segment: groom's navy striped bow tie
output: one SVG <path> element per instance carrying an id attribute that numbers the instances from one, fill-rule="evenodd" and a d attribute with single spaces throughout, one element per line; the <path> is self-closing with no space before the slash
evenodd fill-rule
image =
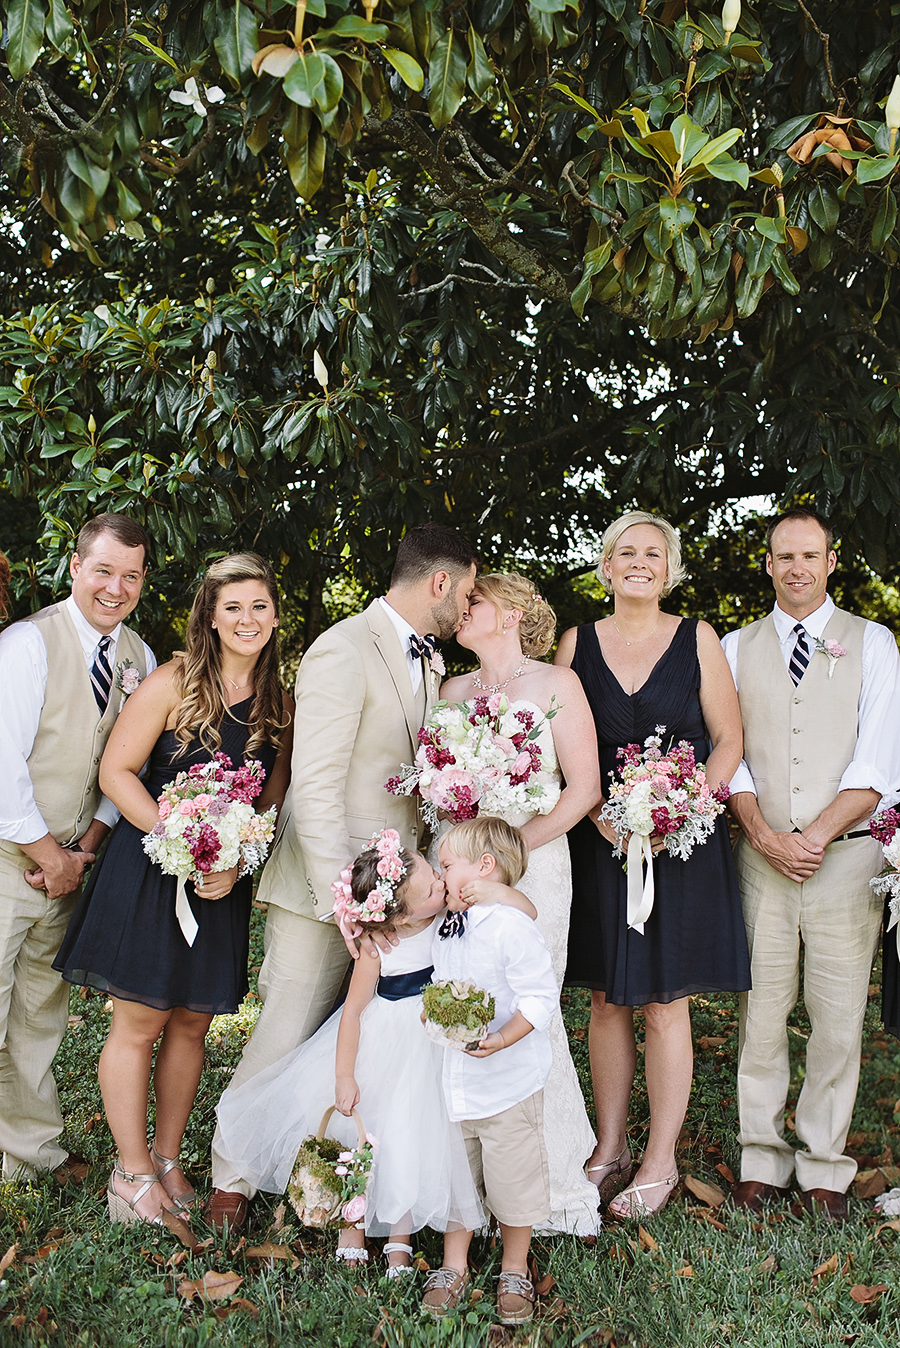
<path id="1" fill-rule="evenodd" d="M 467 909 L 463 911 L 448 913 L 438 929 L 438 934 L 441 939 L 454 936 L 462 936 L 465 930 L 468 914 Z"/>
<path id="2" fill-rule="evenodd" d="M 424 658 L 430 660 L 434 655 L 436 647 L 437 638 L 432 634 L 428 634 L 422 638 L 414 633 L 409 636 L 409 651 L 417 658 Z"/>

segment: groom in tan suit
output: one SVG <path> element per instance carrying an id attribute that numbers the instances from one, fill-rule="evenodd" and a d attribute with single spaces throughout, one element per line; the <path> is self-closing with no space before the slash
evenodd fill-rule
<path id="1" fill-rule="evenodd" d="M 391 796 L 382 785 L 416 752 L 418 735 L 440 681 L 430 662 L 435 639 L 451 638 L 466 614 L 478 559 L 461 535 L 446 526 L 428 524 L 409 530 L 399 546 L 389 591 L 358 616 L 343 620 L 321 635 L 304 655 L 297 677 L 295 730 L 291 785 L 273 852 L 263 874 L 258 897 L 268 904 L 264 960 L 258 981 L 263 1008 L 231 1085 L 241 1085 L 306 1040 L 331 1010 L 347 971 L 348 952 L 337 926 L 320 920 L 333 910 L 332 884 L 380 828 L 396 827 L 405 847 L 418 849 L 421 826 L 414 798 Z M 213 1191 L 204 1213 L 211 1225 L 242 1226 L 253 1190 L 217 1149 L 218 1133 L 213 1144 Z M 423 654 L 420 643 L 424 637 L 431 650 Z"/>

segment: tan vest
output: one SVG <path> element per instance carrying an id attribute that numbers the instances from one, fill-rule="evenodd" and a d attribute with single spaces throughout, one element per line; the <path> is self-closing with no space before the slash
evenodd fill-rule
<path id="1" fill-rule="evenodd" d="M 36 804 L 53 837 L 63 845 L 82 837 L 93 819 L 101 797 L 98 781 L 100 758 L 124 699 L 114 683 L 106 710 L 100 719 L 79 636 L 63 601 L 39 611 L 26 620 L 36 623 L 47 650 L 48 676 L 39 725 L 28 764 Z M 136 666 L 142 678 L 146 675 L 146 661 L 143 643 L 134 631 L 121 627 L 113 670 L 127 658 Z"/>
<path id="2" fill-rule="evenodd" d="M 744 759 L 754 780 L 761 814 L 772 829 L 781 832 L 804 829 L 835 799 L 843 775 L 855 752 L 858 736 L 858 711 L 862 680 L 862 649 L 866 620 L 836 608 L 827 625 L 822 638 L 837 640 L 847 653 L 834 663 L 833 674 L 829 680 L 829 659 L 812 645 L 809 665 L 799 684 L 795 686 L 785 665 L 772 614 L 740 630 L 738 646 L 737 677 L 744 734 Z"/>

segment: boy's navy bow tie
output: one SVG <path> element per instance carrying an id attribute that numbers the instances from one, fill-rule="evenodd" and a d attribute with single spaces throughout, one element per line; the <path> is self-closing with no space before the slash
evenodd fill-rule
<path id="1" fill-rule="evenodd" d="M 463 911 L 448 913 L 438 929 L 438 934 L 441 939 L 454 936 L 461 936 L 465 930 L 468 914 L 467 909 Z"/>

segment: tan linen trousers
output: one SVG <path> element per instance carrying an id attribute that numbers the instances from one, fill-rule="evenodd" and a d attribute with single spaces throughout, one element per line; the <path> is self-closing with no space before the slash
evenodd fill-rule
<path id="1" fill-rule="evenodd" d="M 68 1022 L 69 986 L 52 967 L 79 894 L 52 901 L 24 880 L 24 867 L 34 864 L 10 842 L 0 844 L 0 1149 L 3 1153 L 3 1175 L 7 1178 L 24 1169 L 56 1169 L 67 1156 L 57 1140 L 64 1126 L 51 1065 L 64 1036 Z"/>
<path id="2" fill-rule="evenodd" d="M 857 1163 L 843 1153 L 858 1086 L 862 1030 L 872 966 L 881 925 L 883 901 L 871 891 L 869 880 L 880 871 L 880 844 L 866 837 L 831 843 L 819 871 L 808 881 L 799 885 L 778 873 L 741 837 L 736 857 L 751 958 L 752 990 L 741 997 L 738 1081 L 742 1178 L 787 1188 L 794 1172 L 800 1189 L 822 1188 L 845 1193 L 856 1173 Z M 806 1047 L 805 1077 L 795 1111 L 795 1131 L 803 1146 L 795 1152 L 784 1136 L 784 1116 L 790 1081 L 788 1017 L 798 998 L 801 940 L 804 948 L 804 1001 L 812 1029 Z"/>

